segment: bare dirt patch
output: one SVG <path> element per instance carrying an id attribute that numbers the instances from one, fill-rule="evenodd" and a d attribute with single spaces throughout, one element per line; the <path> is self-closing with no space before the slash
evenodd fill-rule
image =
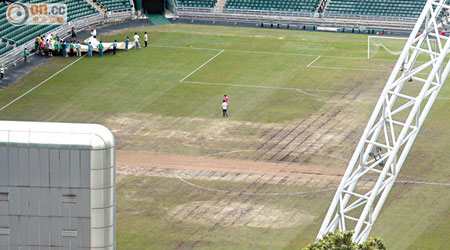
<path id="1" fill-rule="evenodd" d="M 143 152 L 134 152 L 117 150 L 116 155 L 116 160 L 118 167 L 117 171 L 119 175 L 133 175 L 138 171 L 145 175 L 145 171 L 155 172 L 155 169 L 168 169 L 194 171 L 205 171 L 227 173 L 266 175 L 282 177 L 287 176 L 291 178 L 306 179 L 340 180 L 343 173 L 344 169 L 337 167 L 327 167 L 311 165 L 306 165 L 283 163 L 277 163 L 248 160 L 228 159 L 208 157 L 162 154 L 158 154 Z"/>
<path id="2" fill-rule="evenodd" d="M 343 175 L 344 169 L 340 167 L 335 167 L 278 162 L 280 163 L 258 161 L 180 155 L 158 154 L 146 152 L 136 152 L 116 150 L 116 161 L 117 167 L 116 172 L 118 176 L 154 176 L 161 177 L 176 178 L 188 185 L 207 191 L 229 195 L 275 195 L 301 195 L 332 191 L 337 187 Z M 279 186 L 298 186 L 300 188 L 293 192 L 264 191 L 254 193 L 254 189 L 234 190 L 227 188 L 221 189 L 197 184 L 189 180 L 199 180 L 250 183 L 257 189 L 268 184 Z M 368 179 L 366 180 L 361 180 L 361 188 L 368 189 L 374 184 L 374 179 Z"/>
<path id="3" fill-rule="evenodd" d="M 168 218 L 176 220 L 186 220 L 190 222 L 219 226 L 240 227 L 269 228 L 285 228 L 300 225 L 309 225 L 316 217 L 301 211 L 284 211 L 269 205 L 235 202 L 226 202 L 222 201 L 217 203 L 210 201 L 197 201 L 178 206 L 168 213 Z"/>

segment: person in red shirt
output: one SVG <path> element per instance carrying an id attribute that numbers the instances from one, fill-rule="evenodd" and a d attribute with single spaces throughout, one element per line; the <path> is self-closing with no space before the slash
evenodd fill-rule
<path id="1" fill-rule="evenodd" d="M 227 104 L 229 100 L 229 99 L 226 94 L 225 96 L 224 94 L 224 99 L 226 100 L 224 100 Z"/>
<path id="2" fill-rule="evenodd" d="M 44 39 L 43 41 L 42 39 L 40 46 L 41 54 L 44 55 L 45 53 L 45 49 L 44 51 L 45 45 Z"/>

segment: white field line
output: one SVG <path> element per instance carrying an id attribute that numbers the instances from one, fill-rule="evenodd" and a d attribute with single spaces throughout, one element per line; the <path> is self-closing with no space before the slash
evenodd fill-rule
<path id="1" fill-rule="evenodd" d="M 316 193 L 331 191 L 335 191 L 337 187 L 307 191 L 293 192 L 270 192 L 262 193 L 244 192 L 240 191 L 238 192 L 212 188 L 199 185 L 193 183 L 181 177 L 176 174 L 177 178 L 184 183 L 190 185 L 199 189 L 230 195 L 248 195 L 269 196 L 273 196 L 296 195 L 302 195 Z M 427 182 L 419 181 L 407 181 L 399 180 L 394 182 L 397 183 L 416 184 L 446 186 L 450 186 L 450 183 Z"/>
<path id="2" fill-rule="evenodd" d="M 152 47 L 169 48 L 173 48 L 178 49 L 176 48 L 185 49 L 205 50 L 214 50 L 218 51 L 219 50 L 223 50 L 220 48 L 210 48 L 198 47 L 186 46 L 166 45 L 161 45 L 153 44 L 148 46 Z M 288 53 L 282 52 L 273 52 L 257 51 L 239 50 L 225 49 L 226 51 L 245 52 L 251 52 L 270 53 L 279 53 L 284 54 L 299 55 L 297 54 Z M 302 48 L 302 50 L 309 51 L 324 51 L 324 49 L 304 48 Z M 378 59 L 373 59 L 376 60 L 380 60 Z M 381 59 L 384 60 L 388 60 L 386 59 Z"/>
<path id="3" fill-rule="evenodd" d="M 244 50 L 240 50 L 226 49 L 227 52 L 249 53 L 264 54 L 280 55 L 301 56 L 307 56 L 316 57 L 320 55 L 314 54 L 290 53 L 284 52 L 276 52 L 262 51 Z M 219 51 L 223 49 L 207 48 L 195 47 L 177 46 L 155 45 L 148 45 L 151 47 L 166 48 L 183 49 L 204 50 L 210 50 Z M 367 58 L 363 57 L 355 57 L 333 56 L 327 56 L 321 55 L 321 57 L 326 58 L 348 59 L 353 60 L 367 60 Z M 398 60 L 384 59 L 372 59 L 370 60 L 379 61 L 389 61 L 393 62 Z"/>
<path id="4" fill-rule="evenodd" d="M 293 192 L 266 192 L 262 193 L 246 192 L 239 191 L 239 192 L 234 191 L 230 191 L 219 189 L 207 187 L 195 184 L 181 177 L 176 174 L 176 177 L 185 184 L 190 185 L 199 189 L 230 195 L 248 195 L 269 196 L 273 196 L 296 195 L 302 195 L 316 193 L 331 191 L 335 191 L 337 187 L 307 191 Z M 427 182 L 419 181 L 407 181 L 400 180 L 394 182 L 397 183 L 416 184 L 445 186 L 450 186 L 450 183 Z"/>
<path id="5" fill-rule="evenodd" d="M 80 60 L 86 56 L 86 53 L 85 55 L 79 58 L 63 68 L 52 75 L 48 78 L 43 81 L 29 90 L 27 91 L 23 94 L 12 101 L 1 108 L 0 107 L 0 112 L 17 101 L 37 88 L 60 73 Z"/>
<path id="6" fill-rule="evenodd" d="M 187 81 L 183 81 L 183 84 L 184 83 L 207 85 L 227 86 L 236 87 L 257 88 L 262 89 L 272 89 L 285 90 L 296 91 L 304 94 L 307 95 L 320 98 L 328 98 L 330 97 L 322 96 L 318 95 L 307 92 L 307 91 L 311 91 L 312 92 L 316 90 L 307 90 L 296 88 L 283 87 L 267 86 L 256 85 L 238 84 L 218 83 L 205 82 Z M 347 93 L 344 91 L 334 91 L 328 90 L 330 91 L 324 90 L 325 91 L 320 90 L 316 92 L 320 92 L 341 93 Z"/>
<path id="7" fill-rule="evenodd" d="M 211 58 L 203 64 L 189 74 L 179 81 L 180 83 L 182 82 L 190 76 L 199 70 L 214 59 L 215 58 L 225 51 L 225 50 L 222 49 L 220 52 Z"/>
<path id="8" fill-rule="evenodd" d="M 241 191 L 237 192 L 229 191 L 218 189 L 202 186 L 195 184 L 177 175 L 176 176 L 177 178 L 184 183 L 200 189 L 230 195 L 245 195 L 272 196 L 293 195 L 301 195 L 314 193 L 325 192 L 329 191 L 336 190 L 336 188 L 331 188 L 314 190 L 308 191 L 292 192 L 288 192 L 284 193 L 278 192 L 257 193 L 251 192 L 243 192 Z"/>
<path id="9" fill-rule="evenodd" d="M 253 149 L 250 149 L 246 150 L 242 150 L 228 151 L 218 152 L 204 155 L 207 157 L 217 157 L 217 156 L 237 153 L 248 152 L 257 152 L 258 150 Z M 339 160 L 347 164 L 348 164 L 349 160 L 338 156 L 328 155 L 329 154 L 313 153 L 305 153 L 305 154 L 322 156 L 328 158 Z M 290 150 L 282 150 L 278 152 L 286 152 L 288 153 L 292 151 Z"/>
<path id="10" fill-rule="evenodd" d="M 398 180 L 396 181 L 395 182 L 395 183 L 399 183 L 412 184 L 418 184 L 431 185 L 446 186 L 450 186 L 450 183 L 434 182 L 418 181 L 402 180 Z"/>
<path id="11" fill-rule="evenodd" d="M 310 66 L 310 68 L 314 68 L 327 69 L 346 70 L 351 70 L 362 71 L 379 72 L 384 72 L 388 73 L 391 71 L 381 70 L 364 69 L 358 68 L 354 68 L 340 67 L 336 67 L 320 66 Z"/>
<path id="12" fill-rule="evenodd" d="M 200 48 L 194 47 L 178 46 L 162 45 L 155 45 L 150 44 L 149 47 L 164 48 L 182 49 L 186 49 L 201 50 L 219 51 L 223 49 L 207 48 Z"/>
<path id="13" fill-rule="evenodd" d="M 306 54 L 291 53 L 279 52 L 255 51 L 243 50 L 236 50 L 228 49 L 225 51 L 230 52 L 246 53 L 267 54 L 279 55 L 302 56 L 307 56 L 314 57 L 319 56 L 313 62 L 314 64 L 318 59 L 323 58 L 335 58 L 339 59 L 360 60 L 367 60 L 367 58 L 353 57 L 331 56 L 318 55 Z M 352 70 L 360 71 L 381 72 L 385 72 L 387 73 L 391 71 L 381 70 L 376 70 L 356 68 L 335 67 L 317 66 L 312 66 L 312 63 L 306 67 L 315 68 L 331 69 Z M 206 48 L 199 48 L 191 47 L 175 46 L 153 45 L 149 45 L 153 47 L 167 48 L 182 49 L 205 50 L 210 50 L 217 51 L 222 49 Z M 381 59 L 373 59 L 371 60 L 388 61 L 395 61 L 397 60 Z"/>
<path id="14" fill-rule="evenodd" d="M 450 186 L 450 183 L 438 182 L 419 181 L 417 180 L 396 180 L 395 183 L 416 184 L 429 185 L 446 186 Z M 227 151 L 208 154 L 205 156 L 211 157 L 215 157 L 219 155 L 223 155 L 239 153 L 246 152 L 255 152 L 259 150 L 236 150 L 234 151 Z M 313 153 L 309 155 L 317 155 L 335 159 L 348 163 L 349 161 L 350 160 L 344 158 L 335 156 L 317 153 Z M 288 150 L 283 150 L 280 152 L 291 152 Z M 369 181 L 377 181 L 374 179 L 369 179 Z"/>
<path id="15" fill-rule="evenodd" d="M 321 56 L 319 56 L 310 63 L 305 67 L 309 67 L 321 58 Z"/>
<path id="16" fill-rule="evenodd" d="M 307 56 L 314 57 L 319 55 L 313 54 L 308 54 L 296 53 L 278 52 L 262 51 L 244 50 L 227 50 L 227 51 L 239 53 L 250 53 L 261 54 L 278 55 L 296 56 Z"/>

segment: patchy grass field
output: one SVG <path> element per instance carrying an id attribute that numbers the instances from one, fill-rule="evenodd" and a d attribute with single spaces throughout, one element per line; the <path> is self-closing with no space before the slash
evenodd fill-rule
<path id="1" fill-rule="evenodd" d="M 336 169 L 342 173 L 380 93 L 389 75 L 396 58 L 381 49 L 367 61 L 367 36 L 355 35 L 191 25 L 167 25 L 136 30 L 142 35 L 145 30 L 149 33 L 151 47 L 97 57 L 82 59 L 0 112 L 1 120 L 21 120 L 101 123 L 109 127 L 116 136 L 118 149 L 137 152 L 219 158 L 231 162 L 213 173 L 197 170 L 181 178 L 176 174 L 161 174 L 165 167 L 154 166 L 150 174 L 138 172 L 118 178 L 117 211 L 117 243 L 119 249 L 162 249 L 167 248 L 194 249 L 288 249 L 301 248 L 314 239 L 339 179 Z M 447 154 L 450 149 L 450 87 L 446 84 L 434 106 L 400 174 L 401 182 L 395 185 L 372 232 L 373 236 L 382 236 L 390 249 L 446 249 L 448 244 L 450 209 L 450 160 Z M 11 86 L 0 91 L 0 108 L 71 63 L 76 58 L 55 58 Z M 282 174 L 264 173 L 243 179 L 230 174 L 234 168 L 257 161 L 276 168 L 283 164 L 290 166 L 290 171 Z M 135 30 L 124 30 L 99 36 L 103 41 L 122 40 Z M 224 93 L 230 97 L 230 118 L 221 118 L 221 104 Z M 204 159 L 192 162 L 208 168 L 211 163 Z M 295 195 L 285 193 L 306 192 Z"/>

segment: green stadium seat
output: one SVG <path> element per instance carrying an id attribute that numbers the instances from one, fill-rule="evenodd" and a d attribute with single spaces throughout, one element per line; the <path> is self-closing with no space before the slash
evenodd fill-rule
<path id="1" fill-rule="evenodd" d="M 129 0 L 95 0 L 93 1 L 99 4 L 103 7 L 106 7 L 109 11 L 126 10 L 130 10 L 132 7 Z"/>
<path id="2" fill-rule="evenodd" d="M 320 0 L 228 0 L 223 8 L 230 9 L 246 9 L 259 10 L 282 11 L 305 12 L 313 12 L 317 6 Z"/>
<path id="3" fill-rule="evenodd" d="M 17 45 L 21 45 L 27 42 L 34 40 L 37 36 L 41 35 L 59 26 L 55 25 L 43 25 L 27 26 L 17 27 L 12 25 L 8 22 L 6 18 L 6 14 L 7 6 L 0 6 L 0 37 L 2 40 L 6 39 L 15 41 Z M 89 15 L 99 12 L 88 3 L 84 0 L 23 0 L 20 2 L 27 3 L 38 3 L 42 2 L 49 3 L 65 3 L 68 7 L 68 21 L 71 21 L 77 18 Z M 12 46 L 0 47 L 0 55 L 5 53 L 12 49 Z M 113 1 L 116 2 L 121 2 L 119 1 Z"/>
<path id="4" fill-rule="evenodd" d="M 413 18 L 417 18 L 420 14 L 427 0 L 367 0 L 363 1 L 357 0 L 331 0 L 325 10 L 325 13 L 347 14 L 356 15 L 366 15 L 387 16 L 408 17 Z"/>
<path id="5" fill-rule="evenodd" d="M 177 0 L 179 6 L 190 7 L 197 7 L 208 8 L 212 8 L 215 6 L 216 2 L 216 0 Z"/>

